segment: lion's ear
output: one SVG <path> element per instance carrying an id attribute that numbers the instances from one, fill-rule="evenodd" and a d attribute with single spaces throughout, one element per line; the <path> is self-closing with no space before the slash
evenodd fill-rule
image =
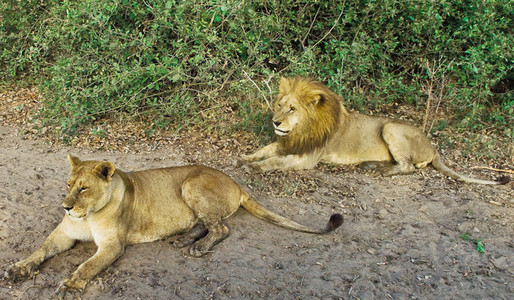
<path id="1" fill-rule="evenodd" d="M 68 154 L 68 159 L 72 168 L 73 168 L 77 165 L 81 163 L 81 160 L 77 157 L 74 156 L 70 154 Z"/>
<path id="2" fill-rule="evenodd" d="M 314 106 L 317 106 L 320 102 L 322 98 L 323 97 L 319 94 L 316 94 L 311 100 L 310 104 Z"/>
<path id="3" fill-rule="evenodd" d="M 101 162 L 97 164 L 93 170 L 97 175 L 100 178 L 105 180 L 110 181 L 115 171 L 115 165 L 110 162 Z"/>
<path id="4" fill-rule="evenodd" d="M 319 90 L 312 90 L 314 91 L 309 91 L 311 92 L 313 96 L 312 97 L 309 101 L 309 104 L 313 106 L 316 106 L 324 101 L 324 98 L 325 94 L 323 91 Z"/>
<path id="5" fill-rule="evenodd" d="M 280 77 L 279 86 L 279 94 L 285 94 L 289 90 L 289 86 L 290 82 L 288 78 L 284 77 Z"/>

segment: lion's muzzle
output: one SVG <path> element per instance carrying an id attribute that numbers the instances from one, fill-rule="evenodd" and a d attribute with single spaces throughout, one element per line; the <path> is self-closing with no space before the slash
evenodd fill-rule
<path id="1" fill-rule="evenodd" d="M 284 130 L 279 128 L 280 125 L 282 125 L 282 122 L 277 121 L 273 121 L 273 125 L 275 130 L 273 131 L 279 136 L 285 136 L 291 131 L 289 130 Z"/>
<path id="2" fill-rule="evenodd" d="M 276 135 L 281 136 L 285 136 L 291 131 L 284 131 L 277 128 L 275 128 L 275 131 L 274 131 Z"/>

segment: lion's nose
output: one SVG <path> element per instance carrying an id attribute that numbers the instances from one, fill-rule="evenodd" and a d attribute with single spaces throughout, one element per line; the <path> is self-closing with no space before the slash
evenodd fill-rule
<path id="1" fill-rule="evenodd" d="M 280 126 L 282 122 L 278 121 L 273 121 L 273 123 L 275 127 L 279 127 Z"/>

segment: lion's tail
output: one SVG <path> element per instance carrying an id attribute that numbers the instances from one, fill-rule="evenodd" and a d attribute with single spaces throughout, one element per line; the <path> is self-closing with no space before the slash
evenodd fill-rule
<path id="1" fill-rule="evenodd" d="M 286 228 L 298 231 L 321 234 L 330 232 L 336 229 L 343 223 L 343 219 L 342 215 L 338 214 L 333 214 L 326 225 L 324 229 L 314 229 L 295 222 L 274 212 L 269 210 L 257 202 L 249 195 L 245 191 L 241 191 L 243 192 L 241 206 L 253 215 L 259 218 L 270 222 L 276 225 Z"/>
<path id="2" fill-rule="evenodd" d="M 464 182 L 484 184 L 493 185 L 501 185 L 506 184 L 510 182 L 510 176 L 503 176 L 496 181 L 487 180 L 483 180 L 466 176 L 456 172 L 451 169 L 447 166 L 445 164 L 440 155 L 436 155 L 432 163 L 433 167 L 445 175 Z"/>

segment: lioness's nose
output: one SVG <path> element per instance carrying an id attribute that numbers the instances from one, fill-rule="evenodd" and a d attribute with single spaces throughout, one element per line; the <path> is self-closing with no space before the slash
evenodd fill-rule
<path id="1" fill-rule="evenodd" d="M 276 127 L 280 126 L 282 122 L 278 121 L 273 121 L 273 123 L 275 126 Z"/>

